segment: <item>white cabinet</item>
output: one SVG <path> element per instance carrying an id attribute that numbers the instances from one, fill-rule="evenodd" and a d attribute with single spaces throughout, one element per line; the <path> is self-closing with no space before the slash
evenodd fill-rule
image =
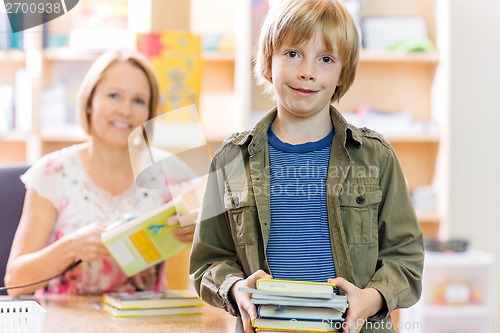
<path id="1" fill-rule="evenodd" d="M 494 275 L 494 258 L 491 254 L 480 251 L 469 251 L 457 253 L 441 253 L 427 251 L 424 264 L 423 285 L 422 297 L 419 302 L 410 309 L 401 309 L 399 323 L 400 333 L 466 333 L 470 332 L 481 333 L 494 333 L 495 324 L 493 318 L 493 310 L 495 290 Z"/>

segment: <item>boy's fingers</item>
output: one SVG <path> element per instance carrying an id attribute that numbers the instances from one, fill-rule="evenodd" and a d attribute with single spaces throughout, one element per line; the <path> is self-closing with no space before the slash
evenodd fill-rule
<path id="1" fill-rule="evenodd" d="M 341 289 L 347 294 L 351 293 L 353 290 L 353 288 L 356 288 L 353 284 L 341 277 L 339 277 L 332 279 L 328 279 L 328 283 L 334 284 L 337 287 Z"/>

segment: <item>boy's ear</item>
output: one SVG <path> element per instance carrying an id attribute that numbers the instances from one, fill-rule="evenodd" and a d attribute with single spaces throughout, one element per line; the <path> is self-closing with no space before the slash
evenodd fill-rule
<path id="1" fill-rule="evenodd" d="M 271 68 L 269 68 L 265 70 L 264 75 L 267 79 L 269 81 L 272 83 L 272 73 Z"/>

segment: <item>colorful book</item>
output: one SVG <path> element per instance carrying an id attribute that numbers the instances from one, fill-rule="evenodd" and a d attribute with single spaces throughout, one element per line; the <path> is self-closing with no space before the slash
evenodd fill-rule
<path id="1" fill-rule="evenodd" d="M 183 31 L 161 31 L 163 32 L 140 33 L 137 37 L 137 50 L 149 58 L 157 75 L 158 79 L 163 111 L 168 112 L 183 107 L 194 104 L 199 108 L 199 104 L 202 78 L 202 56 L 201 58 L 202 45 L 200 36 Z M 193 119 L 177 119 L 180 121 L 193 121 Z"/>
<path id="2" fill-rule="evenodd" d="M 128 292 L 107 293 L 103 294 L 102 303 L 109 305 L 117 309 L 122 310 L 152 309 L 171 308 L 180 308 L 199 307 L 204 304 L 195 292 L 187 290 L 170 290 L 166 291 L 150 291 Z"/>
<path id="3" fill-rule="evenodd" d="M 259 305 L 257 309 L 259 317 L 263 318 L 296 320 L 335 321 L 343 321 L 343 312 L 336 309 L 319 307 L 293 306 L 265 305 Z"/>
<path id="4" fill-rule="evenodd" d="M 137 317 L 152 316 L 175 315 L 202 314 L 202 308 L 199 306 L 191 307 L 169 308 L 138 309 L 119 309 L 112 306 L 108 304 L 103 304 L 102 309 L 115 317 Z"/>
<path id="5" fill-rule="evenodd" d="M 256 289 L 260 290 L 271 291 L 284 292 L 289 293 L 326 294 L 335 294 L 334 289 L 337 287 L 333 284 L 322 282 L 297 281 L 293 280 L 265 279 L 258 279 L 256 283 Z"/>
<path id="6" fill-rule="evenodd" d="M 334 322 L 322 321 L 294 320 L 284 319 L 280 319 L 258 318 L 260 317 L 252 319 L 252 326 L 260 332 L 264 330 L 290 331 L 311 332 L 339 332 L 342 325 L 338 323 Z"/>
<path id="7" fill-rule="evenodd" d="M 188 214 L 188 208 L 182 199 L 178 198 L 174 198 L 173 200 L 146 215 L 127 221 L 120 221 L 109 226 L 101 236 L 103 243 L 127 276 L 131 276 L 159 263 L 176 254 L 190 247 L 190 244 L 181 242 L 176 239 L 172 231 L 181 226 L 178 224 L 171 226 L 166 225 L 166 219 L 176 213 L 181 214 Z"/>

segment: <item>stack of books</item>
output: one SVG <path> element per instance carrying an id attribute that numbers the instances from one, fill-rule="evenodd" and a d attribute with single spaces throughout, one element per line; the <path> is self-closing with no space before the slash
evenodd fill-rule
<path id="1" fill-rule="evenodd" d="M 335 295 L 335 285 L 327 283 L 269 279 L 259 279 L 256 284 L 256 289 L 250 288 L 240 288 L 240 291 L 251 293 L 251 300 L 257 306 L 258 316 L 252 323 L 258 333 L 282 332 L 341 332 L 344 319 L 344 315 L 348 305 L 346 296 Z"/>
<path id="2" fill-rule="evenodd" d="M 102 309 L 107 312 L 116 317 L 132 317 L 149 316 L 170 315 L 201 314 L 203 302 L 194 292 L 187 290 L 170 290 L 168 291 L 150 291 L 109 293 L 103 294 L 102 305 Z"/>

